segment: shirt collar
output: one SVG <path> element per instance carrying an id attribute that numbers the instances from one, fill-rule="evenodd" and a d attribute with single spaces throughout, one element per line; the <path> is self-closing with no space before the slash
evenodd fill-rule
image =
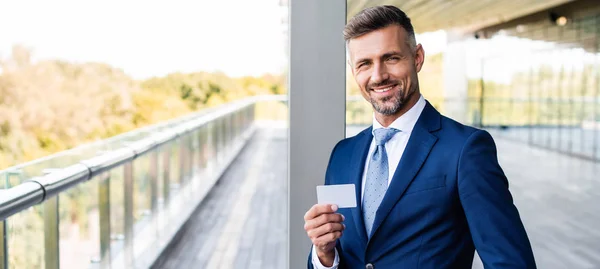
<path id="1" fill-rule="evenodd" d="M 409 134 L 411 133 L 418 119 L 426 104 L 425 100 L 421 94 L 416 104 L 412 107 L 405 113 L 401 116 L 397 118 L 394 122 L 392 122 L 388 128 L 394 128 L 399 130 L 402 132 Z M 384 128 L 376 119 L 373 113 L 373 126 L 372 133 L 375 129 Z"/>

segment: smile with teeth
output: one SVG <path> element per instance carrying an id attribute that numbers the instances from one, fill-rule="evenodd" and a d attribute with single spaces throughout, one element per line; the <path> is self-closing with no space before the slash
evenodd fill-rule
<path id="1" fill-rule="evenodd" d="M 380 93 L 386 92 L 390 90 L 395 86 L 393 85 L 390 86 L 385 88 L 379 89 L 373 89 L 375 92 Z"/>

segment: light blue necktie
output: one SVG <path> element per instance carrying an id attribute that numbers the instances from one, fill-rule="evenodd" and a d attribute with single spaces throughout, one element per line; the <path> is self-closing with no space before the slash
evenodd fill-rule
<path id="1" fill-rule="evenodd" d="M 363 198 L 363 205 L 362 209 L 363 213 L 363 218 L 365 225 L 367 236 L 370 238 L 373 222 L 375 218 L 376 212 L 383 198 L 388 187 L 389 170 L 387 152 L 386 154 L 385 143 L 391 139 L 399 130 L 391 128 L 380 128 L 374 130 L 374 136 L 376 144 L 376 147 L 369 161 Z"/>

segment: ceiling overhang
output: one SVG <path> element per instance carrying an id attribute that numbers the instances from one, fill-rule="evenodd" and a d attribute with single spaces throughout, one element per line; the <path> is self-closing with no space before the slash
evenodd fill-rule
<path id="1" fill-rule="evenodd" d="M 416 33 L 421 33 L 439 30 L 452 30 L 464 33 L 471 33 L 477 30 L 505 23 L 515 19 L 571 2 L 576 0 L 505 0 L 501 1 L 497 0 L 348 0 L 348 18 L 350 18 L 366 7 L 381 5 L 393 5 L 398 7 L 404 11 L 410 18 Z"/>

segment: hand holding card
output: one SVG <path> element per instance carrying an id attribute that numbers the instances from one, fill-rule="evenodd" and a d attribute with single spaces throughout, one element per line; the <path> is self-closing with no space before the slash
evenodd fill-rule
<path id="1" fill-rule="evenodd" d="M 356 200 L 355 185 L 353 184 L 340 184 L 338 185 L 327 185 L 317 186 L 317 192 L 318 204 L 334 204 L 338 206 L 338 208 L 351 208 L 357 206 Z"/>

